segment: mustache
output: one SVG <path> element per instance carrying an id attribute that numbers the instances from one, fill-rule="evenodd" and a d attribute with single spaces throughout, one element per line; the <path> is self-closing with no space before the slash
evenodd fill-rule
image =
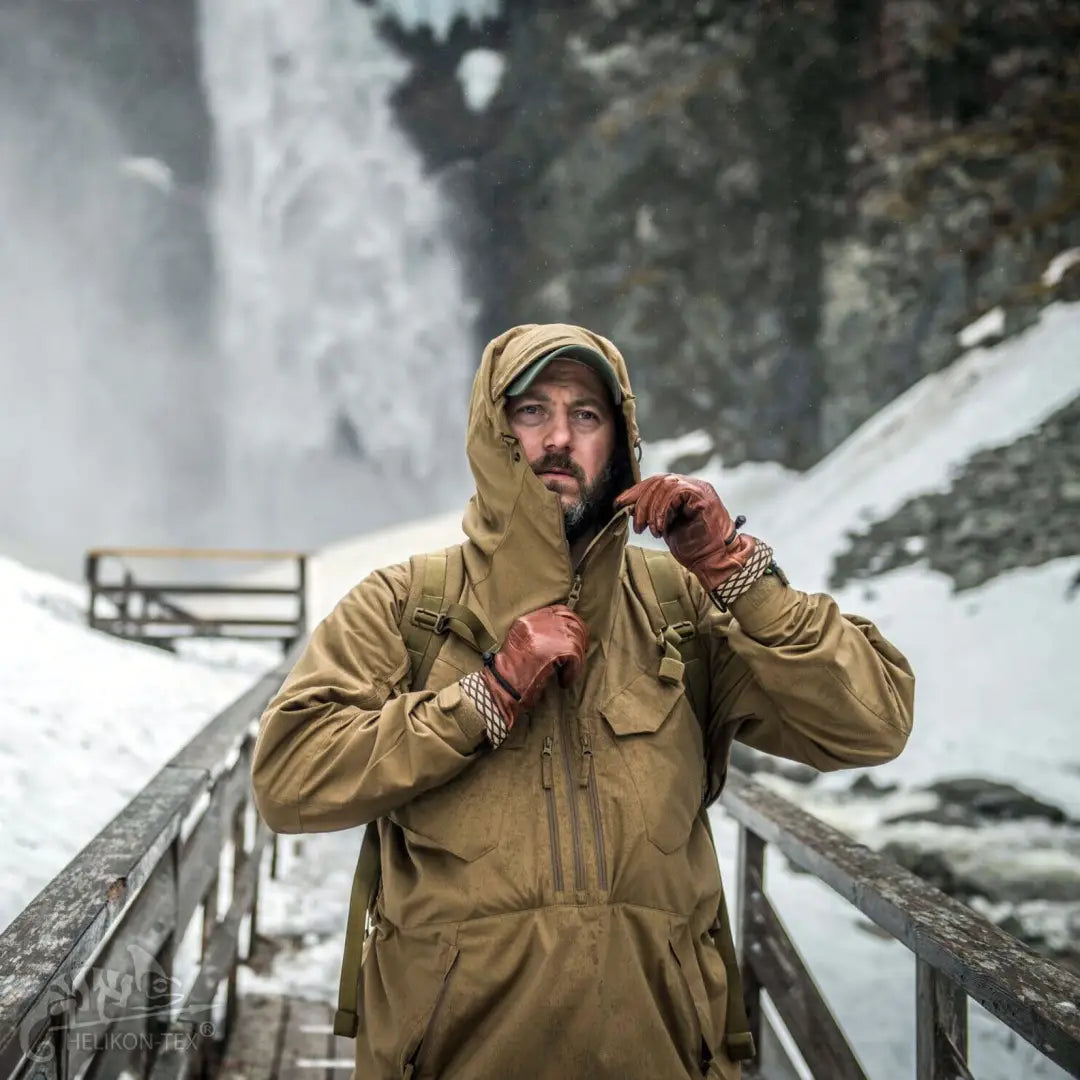
<path id="1" fill-rule="evenodd" d="M 583 470 L 572 461 L 568 454 L 551 453 L 544 456 L 531 464 L 533 471 L 538 474 L 555 469 L 570 473 L 584 488 L 586 479 Z"/>

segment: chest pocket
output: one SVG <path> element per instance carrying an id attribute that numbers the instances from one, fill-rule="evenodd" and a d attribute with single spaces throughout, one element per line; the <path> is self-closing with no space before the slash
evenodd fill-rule
<path id="1" fill-rule="evenodd" d="M 681 684 L 661 682 L 655 675 L 642 673 L 610 698 L 601 709 L 640 801 L 647 834 L 651 842 L 664 853 L 670 854 L 686 844 L 703 798 L 704 774 L 704 750 L 701 729 Z"/>
<path id="2" fill-rule="evenodd" d="M 525 734 L 525 724 L 516 725 L 497 753 L 486 746 L 476 752 L 477 760 L 471 762 L 453 779 L 417 796 L 390 813 L 390 820 L 402 828 L 409 846 L 418 852 L 447 852 L 463 861 L 472 862 L 496 848 L 501 838 L 513 773 L 520 755 L 506 752 L 521 748 Z M 440 656 L 432 665 L 425 689 L 436 691 L 460 679 L 465 672 Z M 468 667 L 466 657 L 460 666 Z"/>

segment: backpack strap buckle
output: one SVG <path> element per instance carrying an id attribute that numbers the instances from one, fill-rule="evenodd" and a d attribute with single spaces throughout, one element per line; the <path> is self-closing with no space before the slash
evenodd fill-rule
<path id="1" fill-rule="evenodd" d="M 662 631 L 664 639 L 676 647 L 695 637 L 697 632 L 693 623 L 687 619 L 679 622 L 665 626 Z"/>
<path id="2" fill-rule="evenodd" d="M 446 632 L 447 628 L 448 613 L 445 611 L 437 612 L 419 606 L 413 613 L 412 620 L 414 624 L 435 634 L 442 634 Z"/>
<path id="3" fill-rule="evenodd" d="M 672 684 L 682 683 L 685 666 L 678 648 L 681 639 L 668 626 L 656 633 L 657 644 L 662 654 L 657 674 L 660 680 L 665 683 Z"/>

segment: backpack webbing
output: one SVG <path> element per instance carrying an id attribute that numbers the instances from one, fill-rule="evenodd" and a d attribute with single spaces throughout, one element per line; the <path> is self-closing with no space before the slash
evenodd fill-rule
<path id="1" fill-rule="evenodd" d="M 409 688 L 423 688 L 444 639 L 442 634 L 437 632 L 438 616 L 442 613 L 446 596 L 456 599 L 460 596 L 464 582 L 464 569 L 460 546 L 424 555 L 415 555 L 410 558 L 411 581 L 409 595 L 402 615 L 400 627 L 409 654 L 410 666 Z"/>
<path id="2" fill-rule="evenodd" d="M 707 724 L 708 688 L 707 674 L 696 629 L 697 617 L 680 567 L 667 551 L 628 546 L 626 550 L 626 561 L 632 587 L 648 612 L 650 623 L 664 654 L 661 659 L 658 674 L 664 682 L 682 682 L 693 709 L 703 727 Z"/>

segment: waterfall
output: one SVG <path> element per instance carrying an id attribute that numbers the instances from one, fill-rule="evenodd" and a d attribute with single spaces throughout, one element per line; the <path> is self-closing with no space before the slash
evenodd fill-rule
<path id="1" fill-rule="evenodd" d="M 187 289 L 187 268 L 200 262 L 198 231 L 183 210 L 197 204 L 189 144 L 177 140 L 171 168 L 157 159 L 154 139 L 139 139 L 121 120 L 132 91 L 118 82 L 138 61 L 114 49 L 108 64 L 94 62 L 92 36 L 78 31 L 88 5 L 0 4 L 0 447 L 0 554 L 73 575 L 81 571 L 83 552 L 91 545 L 197 541 L 218 451 L 214 426 L 204 405 L 214 364 L 200 326 L 198 290 Z M 158 86 L 143 94 L 141 119 L 156 127 L 159 143 L 175 133 L 159 110 L 164 93 Z M 183 103 L 170 105 L 172 117 L 185 116 Z"/>
<path id="2" fill-rule="evenodd" d="M 229 533 L 235 541 L 308 546 L 401 517 L 416 516 L 457 505 L 468 490 L 463 442 L 468 384 L 478 356 L 472 329 L 475 312 L 446 232 L 446 204 L 415 151 L 395 126 L 388 98 L 407 68 L 376 35 L 376 13 L 352 0 L 200 0 L 204 85 L 215 128 L 216 171 L 213 225 L 220 282 L 221 406 L 226 437 L 225 472 L 233 518 Z"/>

